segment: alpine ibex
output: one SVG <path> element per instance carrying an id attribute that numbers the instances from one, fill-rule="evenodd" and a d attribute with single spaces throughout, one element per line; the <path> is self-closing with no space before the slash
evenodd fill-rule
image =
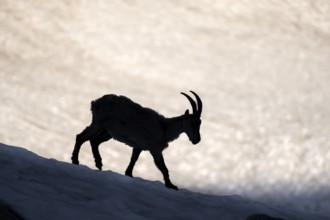
<path id="1" fill-rule="evenodd" d="M 142 150 L 148 150 L 153 157 L 156 165 L 163 175 L 166 187 L 174 189 L 178 189 L 170 180 L 168 171 L 163 158 L 162 151 L 168 147 L 168 143 L 178 138 L 181 133 L 186 133 L 192 143 L 196 144 L 200 142 L 200 131 L 202 106 L 202 102 L 200 98 L 195 92 L 191 91 L 196 98 L 197 104 L 191 97 L 184 93 L 181 93 L 189 100 L 193 111 L 191 115 L 187 109 L 182 116 L 170 118 L 166 118 L 155 111 L 151 109 L 143 107 L 124 96 L 111 95 L 106 95 L 96 100 L 91 102 L 92 120 L 91 124 L 76 136 L 76 141 L 72 155 L 72 164 L 79 164 L 78 158 L 79 150 L 84 142 L 89 140 L 92 148 L 93 155 L 95 159 L 96 167 L 101 170 L 102 168 L 102 160 L 98 148 L 101 143 L 113 138 L 133 148 L 130 162 L 124 174 L 132 177 L 133 168 Z"/>

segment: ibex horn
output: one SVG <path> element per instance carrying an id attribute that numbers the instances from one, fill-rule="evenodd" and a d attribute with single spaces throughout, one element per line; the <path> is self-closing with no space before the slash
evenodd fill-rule
<path id="1" fill-rule="evenodd" d="M 188 95 L 182 92 L 180 93 L 185 96 L 189 101 L 191 105 L 193 110 L 193 114 L 196 114 L 197 113 L 197 109 L 195 101 Z"/>
<path id="2" fill-rule="evenodd" d="M 200 115 L 201 115 L 203 106 L 202 102 L 200 98 L 194 91 L 189 91 L 192 93 L 193 93 L 196 98 L 197 102 L 198 109 L 197 113 Z"/>

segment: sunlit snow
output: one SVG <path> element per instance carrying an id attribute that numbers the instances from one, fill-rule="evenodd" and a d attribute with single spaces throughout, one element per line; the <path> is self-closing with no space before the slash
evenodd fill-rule
<path id="1" fill-rule="evenodd" d="M 201 131 L 202 141 L 194 147 L 184 134 L 169 146 L 164 155 L 173 183 L 191 191 L 219 196 L 228 195 L 237 195 L 267 204 L 330 216 L 330 138 L 330 97 L 330 4 L 329 0 L 256 1 L 248 0 L 158 1 L 144 0 L 138 1 L 74 0 L 43 1 L 39 0 L 13 1 L 3 0 L 0 7 L 0 143 L 23 147 L 41 156 L 69 163 L 76 135 L 89 124 L 91 119 L 90 102 L 102 95 L 112 93 L 125 95 L 144 106 L 151 108 L 168 117 L 181 115 L 191 104 L 179 93 L 194 90 L 201 96 L 204 106 Z M 100 146 L 104 168 L 123 175 L 130 158 L 130 148 L 112 140 Z M 158 181 L 163 178 L 148 153 L 142 153 L 133 174 L 145 180 Z M 79 158 L 82 165 L 95 169 L 89 144 L 84 144 Z"/>

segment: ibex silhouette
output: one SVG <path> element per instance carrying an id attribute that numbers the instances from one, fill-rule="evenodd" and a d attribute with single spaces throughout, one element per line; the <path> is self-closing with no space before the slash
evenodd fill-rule
<path id="1" fill-rule="evenodd" d="M 72 163 L 79 164 L 78 158 L 79 150 L 84 142 L 89 140 L 92 148 L 93 155 L 95 159 L 96 167 L 101 170 L 102 168 L 102 160 L 98 148 L 100 144 L 112 138 L 124 143 L 133 148 L 131 159 L 129 164 L 124 174 L 132 177 L 133 168 L 142 150 L 148 150 L 153 157 L 156 165 L 163 175 L 166 187 L 173 189 L 178 189 L 170 180 L 168 171 L 163 158 L 162 151 L 168 147 L 168 143 L 178 138 L 181 133 L 186 133 L 192 143 L 196 144 L 200 142 L 200 131 L 202 106 L 202 102 L 200 98 L 195 92 L 191 91 L 197 100 L 197 104 L 189 95 L 182 93 L 189 101 L 193 111 L 191 115 L 187 109 L 182 116 L 170 118 L 166 118 L 155 111 L 151 109 L 143 107 L 124 96 L 111 95 L 106 95 L 96 100 L 91 102 L 92 120 L 91 124 L 76 136 L 76 141 L 72 155 Z"/>

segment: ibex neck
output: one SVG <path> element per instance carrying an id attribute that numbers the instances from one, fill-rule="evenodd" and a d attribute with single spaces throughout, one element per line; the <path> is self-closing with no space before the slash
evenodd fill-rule
<path id="1" fill-rule="evenodd" d="M 165 120 L 166 133 L 165 137 L 168 143 L 178 138 L 179 136 L 183 131 L 183 124 L 184 116 L 177 116 L 179 117 L 167 118 Z"/>

